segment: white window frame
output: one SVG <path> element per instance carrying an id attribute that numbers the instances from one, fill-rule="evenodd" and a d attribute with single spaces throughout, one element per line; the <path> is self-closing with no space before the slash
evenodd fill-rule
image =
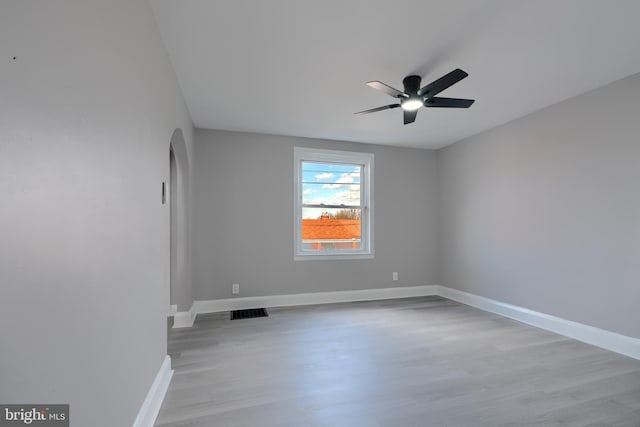
<path id="1" fill-rule="evenodd" d="M 294 147 L 294 260 L 329 260 L 374 259 L 373 230 L 374 211 L 373 206 L 373 186 L 374 154 L 370 153 L 319 149 L 299 147 Z M 302 204 L 303 200 L 302 169 L 302 162 L 337 163 L 362 165 L 361 188 L 361 249 L 351 250 L 344 249 L 340 250 L 312 251 L 302 249 Z"/>

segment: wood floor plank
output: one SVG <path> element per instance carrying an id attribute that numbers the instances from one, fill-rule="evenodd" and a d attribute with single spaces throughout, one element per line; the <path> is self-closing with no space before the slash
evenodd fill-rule
<path id="1" fill-rule="evenodd" d="M 270 317 L 230 321 L 228 313 L 199 315 L 193 328 L 169 330 L 169 350 L 175 373 L 156 423 L 158 427 L 237 426 L 380 426 L 607 426 L 640 427 L 640 361 L 623 356 L 439 297 L 421 297 L 405 299 L 269 309 Z"/>

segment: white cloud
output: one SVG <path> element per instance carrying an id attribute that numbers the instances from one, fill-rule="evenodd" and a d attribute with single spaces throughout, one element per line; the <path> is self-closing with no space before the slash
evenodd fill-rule
<path id="1" fill-rule="evenodd" d="M 322 174 L 315 175 L 315 178 L 320 179 L 329 179 L 334 177 L 334 175 L 335 174 L 326 172 L 324 173 L 320 173 Z"/>
<path id="2" fill-rule="evenodd" d="M 359 185 L 352 185 L 348 186 L 342 184 L 351 184 L 355 182 L 355 178 L 359 178 L 360 174 L 358 173 L 342 173 L 340 178 L 333 184 L 325 184 L 321 187 L 324 189 L 330 189 L 349 188 L 352 190 L 359 190 Z"/>
<path id="3" fill-rule="evenodd" d="M 353 183 L 354 181 L 354 177 L 350 176 L 351 175 L 347 173 L 343 173 L 340 178 L 335 182 L 340 183 Z"/>
<path id="4" fill-rule="evenodd" d="M 308 189 L 307 189 L 303 191 L 303 195 L 310 195 L 317 192 L 316 190 Z"/>
<path id="5" fill-rule="evenodd" d="M 345 186 L 341 184 L 324 184 L 322 187 L 322 189 L 337 189 L 342 188 Z"/>

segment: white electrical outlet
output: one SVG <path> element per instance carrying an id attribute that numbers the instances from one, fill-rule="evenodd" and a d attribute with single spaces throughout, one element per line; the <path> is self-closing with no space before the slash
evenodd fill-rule
<path id="1" fill-rule="evenodd" d="M 393 281 L 397 281 L 398 279 L 398 272 L 393 272 L 392 278 L 393 276 Z"/>
<path id="2" fill-rule="evenodd" d="M 239 284 L 233 284 L 232 287 L 232 294 L 239 294 Z"/>

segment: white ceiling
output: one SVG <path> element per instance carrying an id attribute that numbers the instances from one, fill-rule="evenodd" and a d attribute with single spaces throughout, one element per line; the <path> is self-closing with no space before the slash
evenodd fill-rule
<path id="1" fill-rule="evenodd" d="M 640 71 L 640 0 L 394 0 L 150 0 L 195 126 L 199 127 L 428 148 L 438 148 Z M 400 108 L 357 117 L 354 112 L 392 103 L 396 100 L 365 85 L 368 80 L 379 80 L 402 90 L 402 79 L 411 73 L 423 76 L 423 85 L 458 67 L 470 73 L 467 78 L 444 92 L 440 96 L 474 98 L 477 102 L 469 109 L 420 109 L 416 122 L 404 127 Z"/>

